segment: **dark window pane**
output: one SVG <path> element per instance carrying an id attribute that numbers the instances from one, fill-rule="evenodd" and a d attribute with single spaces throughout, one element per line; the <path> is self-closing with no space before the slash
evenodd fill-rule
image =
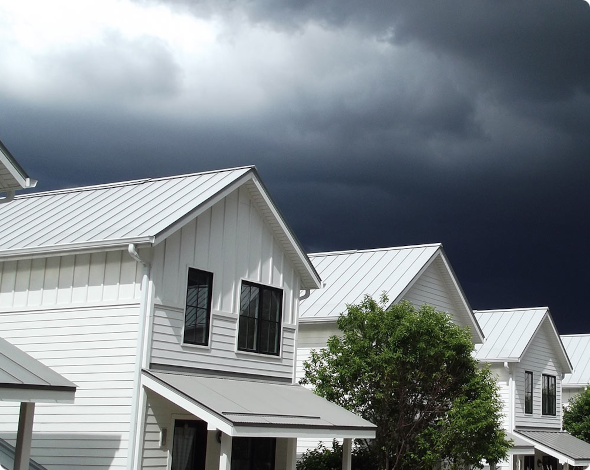
<path id="1" fill-rule="evenodd" d="M 213 274 L 192 268 L 189 268 L 187 288 L 187 293 L 185 315 L 185 321 L 184 342 L 192 344 L 206 345 L 208 342 L 211 308 L 212 286 Z"/>

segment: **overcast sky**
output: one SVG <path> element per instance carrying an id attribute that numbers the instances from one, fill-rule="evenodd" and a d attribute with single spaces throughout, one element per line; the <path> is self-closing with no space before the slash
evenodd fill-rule
<path id="1" fill-rule="evenodd" d="M 42 190 L 255 164 L 275 200 L 306 249 L 311 252 L 442 242 L 473 309 L 549 306 L 561 333 L 590 333 L 590 5 L 584 0 L 439 0 L 435 2 L 410 0 L 176 0 L 172 1 L 61 0 L 0 0 L 0 138 Z"/>

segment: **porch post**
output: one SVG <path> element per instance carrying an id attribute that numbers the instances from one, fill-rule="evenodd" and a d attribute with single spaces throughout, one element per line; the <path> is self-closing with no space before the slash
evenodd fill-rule
<path id="1" fill-rule="evenodd" d="M 352 443 L 352 439 L 350 438 L 344 438 L 343 441 L 343 445 L 342 470 L 351 470 L 351 459 Z"/>
<path id="2" fill-rule="evenodd" d="M 28 470 L 29 466 L 31 447 L 34 415 L 35 403 L 31 402 L 22 402 L 20 405 L 20 411 L 14 462 L 14 470 Z"/>
<path id="3" fill-rule="evenodd" d="M 219 458 L 219 470 L 231 470 L 231 464 L 232 442 L 232 437 L 224 433 L 221 433 L 220 460 Z"/>
<path id="4" fill-rule="evenodd" d="M 297 438 L 287 438 L 286 459 L 286 467 L 285 465 L 286 470 L 296 470 L 296 466 L 297 442 Z"/>

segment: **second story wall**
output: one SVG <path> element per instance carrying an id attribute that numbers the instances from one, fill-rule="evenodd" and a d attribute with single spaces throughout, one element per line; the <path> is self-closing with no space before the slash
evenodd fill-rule
<path id="1" fill-rule="evenodd" d="M 555 356 L 554 348 L 549 340 L 551 333 L 549 324 L 546 320 L 533 338 L 520 363 L 516 364 L 514 375 L 515 385 L 515 426 L 520 426 L 561 429 L 562 417 L 562 395 L 561 390 L 562 370 Z M 555 395 L 555 415 L 544 414 L 542 408 L 543 376 L 555 377 L 556 386 Z M 525 371 L 533 372 L 533 400 L 532 413 L 525 413 Z"/>
<path id="2" fill-rule="evenodd" d="M 269 376 L 289 380 L 293 378 L 297 317 L 300 283 L 298 275 L 268 226 L 261 216 L 246 187 L 242 186 L 217 203 L 155 247 L 152 268 L 155 290 L 153 337 L 150 362 L 154 366 L 184 367 L 217 371 Z M 282 290 L 282 326 L 279 356 L 238 351 L 237 344 L 241 286 L 243 280 Z M 211 332 L 207 346 L 197 346 L 184 343 L 183 336 L 187 290 L 187 278 L 189 267 L 212 273 Z"/>

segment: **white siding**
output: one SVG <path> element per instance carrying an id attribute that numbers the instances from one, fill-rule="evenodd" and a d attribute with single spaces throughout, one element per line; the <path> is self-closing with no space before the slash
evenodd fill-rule
<path id="1" fill-rule="evenodd" d="M 496 376 L 496 380 L 499 388 L 499 395 L 503 404 L 503 418 L 502 423 L 503 427 L 509 431 L 512 431 L 509 426 L 511 409 L 510 388 L 510 377 L 508 371 L 504 368 L 503 364 L 491 364 L 491 372 Z"/>
<path id="2" fill-rule="evenodd" d="M 520 363 L 516 364 L 514 377 L 516 390 L 515 403 L 515 426 L 547 427 L 561 429 L 562 408 L 561 385 L 561 369 L 555 357 L 554 347 L 549 341 L 549 335 L 553 334 L 550 328 L 549 322 L 545 320 L 525 353 Z M 542 415 L 542 374 L 556 376 L 556 416 Z M 524 414 L 525 371 L 533 371 L 533 414 Z"/>
<path id="3" fill-rule="evenodd" d="M 573 397 L 578 394 L 584 391 L 584 388 L 580 387 L 563 387 L 562 390 L 562 401 L 565 407 L 566 406 L 567 406 L 572 398 Z"/>
<path id="4" fill-rule="evenodd" d="M 77 385 L 75 404 L 36 404 L 32 458 L 49 469 L 124 469 L 126 463 L 134 367 L 138 327 L 140 270 L 129 256 L 119 251 L 104 254 L 82 255 L 0 263 L 0 328 L 3 337 Z M 0 435 L 14 443 L 18 419 L 18 404 L 0 402 Z"/>
<path id="5" fill-rule="evenodd" d="M 432 262 L 428 267 L 416 280 L 406 294 L 403 295 L 403 299 L 408 301 L 418 308 L 425 304 L 435 307 L 438 310 L 451 314 L 455 323 L 463 325 L 457 315 L 458 310 L 448 292 L 448 288 L 441 275 L 440 271 L 436 262 Z"/>
<path id="6" fill-rule="evenodd" d="M 298 306 L 299 278 L 292 265 L 251 200 L 247 189 L 243 186 L 223 199 L 155 248 L 153 263 L 156 299 L 151 360 L 152 364 L 179 366 L 272 376 L 290 379 L 294 368 L 295 316 Z M 277 357 L 237 352 L 236 348 L 239 295 L 242 279 L 276 287 L 283 289 L 283 334 L 281 344 L 281 355 Z M 213 273 L 212 316 L 210 345 L 206 348 L 182 344 L 187 275 L 188 267 L 193 267 Z"/>

